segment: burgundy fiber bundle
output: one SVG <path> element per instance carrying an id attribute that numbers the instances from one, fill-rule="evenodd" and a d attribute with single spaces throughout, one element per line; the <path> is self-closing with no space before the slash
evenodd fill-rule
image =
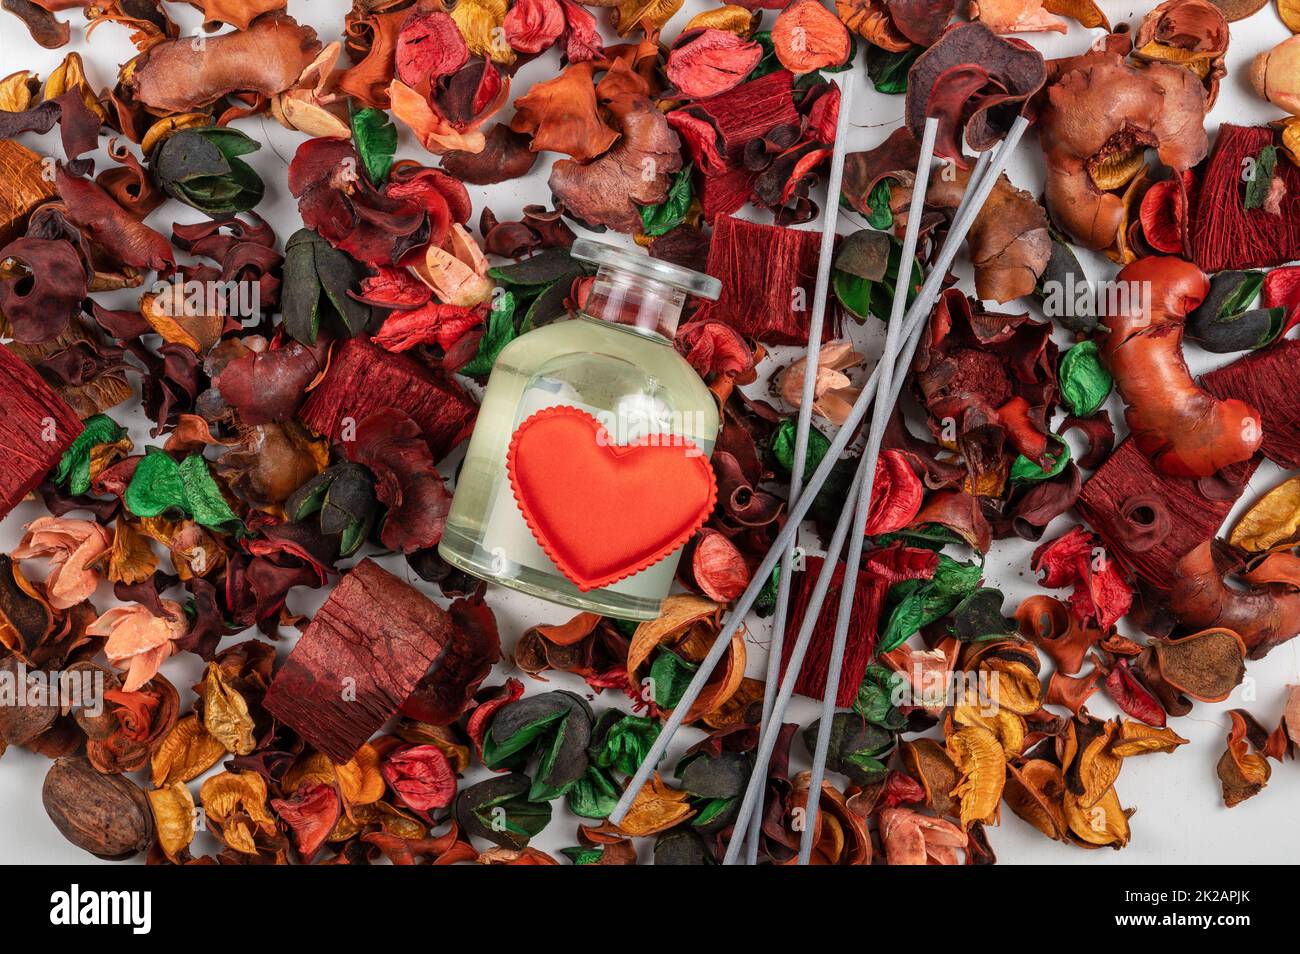
<path id="1" fill-rule="evenodd" d="M 1180 558 L 1216 533 L 1258 465 L 1258 457 L 1226 468 L 1215 477 L 1198 480 L 1168 476 L 1154 469 L 1149 458 L 1127 439 L 1085 484 L 1075 507 L 1102 540 L 1108 555 L 1139 577 L 1162 590 L 1169 590 L 1175 581 L 1175 567 Z"/>
<path id="2" fill-rule="evenodd" d="M 1263 438 L 1261 450 L 1266 457 L 1288 470 L 1300 469 L 1300 390 L 1296 386 L 1296 372 L 1300 365 L 1300 340 L 1285 340 L 1263 351 L 1248 354 L 1236 361 L 1201 377 L 1201 385 L 1218 398 L 1241 400 L 1260 410 Z"/>
<path id="3" fill-rule="evenodd" d="M 1276 132 L 1268 127 L 1244 127 L 1223 123 L 1201 183 L 1190 226 L 1190 243 L 1194 261 L 1206 272 L 1276 266 L 1300 257 L 1300 169 L 1284 157 L 1278 160 L 1275 171 L 1286 187 L 1279 214 L 1262 208 L 1245 209 L 1242 176 L 1247 160 L 1255 160 L 1264 148 L 1276 145 Z"/>
<path id="4" fill-rule="evenodd" d="M 350 760 L 359 748 L 395 714 L 448 643 L 454 628 L 448 614 L 417 590 L 367 558 L 342 577 L 272 681 L 263 703 L 270 713 L 340 765 Z"/>
<path id="5" fill-rule="evenodd" d="M 5 463 L 0 479 L 0 517 L 7 515 L 24 497 L 38 486 L 49 470 L 58 464 L 63 454 L 83 429 L 82 423 L 68 406 L 46 383 L 37 372 L 16 358 L 8 348 L 0 347 L 0 393 L 3 397 L 4 414 L 0 416 L 0 452 L 4 453 Z"/>
<path id="6" fill-rule="evenodd" d="M 836 703 L 840 708 L 851 707 L 874 654 L 880 618 L 887 593 L 894 584 L 907 579 L 929 579 L 938 565 L 938 557 L 932 551 L 895 546 L 864 555 L 855 590 Z M 824 696 L 839 602 L 846 566 L 841 562 L 835 568 L 820 616 L 814 628 L 795 688 L 796 693 L 819 700 Z M 792 580 L 791 606 L 785 638 L 782 645 L 782 671 L 783 677 L 812 597 L 812 593 L 824 562 L 821 558 L 809 557 L 804 570 Z"/>
<path id="7" fill-rule="evenodd" d="M 368 339 L 352 338 L 335 351 L 325 378 L 310 394 L 299 415 L 300 419 L 315 431 L 336 441 L 340 439 L 347 420 L 358 422 L 385 408 L 401 410 L 418 425 L 436 463 L 470 435 L 478 409 L 468 394 L 449 378 L 440 379 L 412 358 L 382 350 Z"/>
<path id="8" fill-rule="evenodd" d="M 725 215 L 716 223 L 710 246 L 707 271 L 722 282 L 722 291 L 717 301 L 703 306 L 696 312 L 696 319 L 722 321 L 748 337 L 770 344 L 805 344 L 808 338 L 820 240 L 819 232 L 758 224 Z"/>

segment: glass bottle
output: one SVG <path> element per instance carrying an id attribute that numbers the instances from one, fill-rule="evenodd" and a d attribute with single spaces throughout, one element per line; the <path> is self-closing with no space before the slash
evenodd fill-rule
<path id="1" fill-rule="evenodd" d="M 439 552 L 451 564 L 475 576 L 561 604 L 615 618 L 635 620 L 654 619 L 672 583 L 681 552 L 680 548 L 647 568 L 601 588 L 584 591 L 566 577 L 539 544 L 522 515 L 507 470 L 507 456 L 516 428 L 538 411 L 563 404 L 581 409 L 601 422 L 613 444 L 629 444 L 651 435 L 686 439 L 707 458 L 712 452 L 720 424 L 715 397 L 672 343 L 686 294 L 716 300 L 721 288 L 717 279 L 641 254 L 586 240 L 577 240 L 570 251 L 573 257 L 599 266 L 584 307 L 576 318 L 554 322 L 520 336 L 501 350 L 491 373 L 457 484 Z M 576 485 L 565 492 L 582 495 L 590 489 Z"/>

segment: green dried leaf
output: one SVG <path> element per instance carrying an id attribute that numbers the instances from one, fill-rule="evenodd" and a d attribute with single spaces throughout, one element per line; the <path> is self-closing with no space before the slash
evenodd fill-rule
<path id="1" fill-rule="evenodd" d="M 551 819 L 551 808 L 548 802 L 533 802 L 526 798 L 531 783 L 526 775 L 512 773 L 486 780 L 461 791 L 456 799 L 454 812 L 458 823 L 466 835 L 479 837 L 504 848 L 517 850 L 526 847 L 531 838 L 543 830 Z"/>
<path id="2" fill-rule="evenodd" d="M 775 460 L 785 474 L 790 474 L 793 468 L 797 422 L 793 419 L 788 418 L 781 421 L 770 440 L 770 450 Z M 807 480 L 821 463 L 830 445 L 830 440 L 815 428 L 809 428 L 803 472 Z"/>
<path id="3" fill-rule="evenodd" d="M 939 562 L 934 575 L 930 580 L 906 580 L 894 585 L 889 592 L 890 611 L 881 635 L 879 653 L 889 652 L 922 628 L 950 613 L 967 596 L 976 589 L 983 574 L 983 568 L 974 562 L 958 562 L 944 554 L 939 554 Z"/>
<path id="4" fill-rule="evenodd" d="M 660 650 L 651 665 L 650 676 L 654 690 L 654 700 L 656 705 L 663 709 L 673 709 L 681 698 L 698 667 L 669 650 Z"/>
<path id="5" fill-rule="evenodd" d="M 1114 379 L 1099 357 L 1099 348 L 1095 341 L 1089 339 L 1082 341 L 1070 348 L 1061 356 L 1058 374 L 1063 401 L 1075 416 L 1083 418 L 1091 417 L 1103 404 L 1111 392 Z"/>
<path id="6" fill-rule="evenodd" d="M 509 265 L 493 267 L 487 272 L 493 280 L 513 291 L 521 287 L 536 286 L 539 290 L 561 279 L 572 278 L 585 273 L 582 264 L 571 256 L 566 248 L 555 248 L 543 250 L 521 261 Z"/>
<path id="7" fill-rule="evenodd" d="M 886 94 L 900 94 L 906 92 L 908 75 L 911 65 L 924 49 L 914 45 L 907 50 L 899 53 L 887 51 L 873 45 L 868 45 L 867 60 L 867 70 L 869 78 L 878 92 Z"/>
<path id="8" fill-rule="evenodd" d="M 1277 147 L 1270 145 L 1263 148 L 1255 160 L 1252 174 L 1245 182 L 1244 207 L 1248 211 L 1263 207 L 1270 193 L 1277 162 Z"/>
<path id="9" fill-rule="evenodd" d="M 681 224 L 689 209 L 693 197 L 691 175 L 693 166 L 689 164 L 677 173 L 663 202 L 657 205 L 640 207 L 643 234 L 654 237 L 661 236 Z"/>
<path id="10" fill-rule="evenodd" d="M 83 430 L 61 457 L 55 476 L 55 482 L 60 485 L 67 484 L 71 495 L 76 496 L 88 492 L 90 485 L 90 467 L 92 453 L 96 447 L 115 443 L 127 435 L 127 429 L 120 426 L 107 415 L 98 414 L 83 421 Z"/>
<path id="11" fill-rule="evenodd" d="M 393 162 L 398 142 L 397 130 L 385 111 L 369 107 L 353 111 L 350 116 L 350 124 L 355 147 L 362 160 L 371 183 L 377 187 L 383 187 Z"/>
<path id="12" fill-rule="evenodd" d="M 1011 481 L 1023 483 L 1044 481 L 1060 475 L 1071 460 L 1072 454 L 1068 444 L 1055 435 L 1051 435 L 1053 440 L 1059 449 L 1054 457 L 1049 456 L 1049 467 L 1045 469 L 1022 454 L 1017 455 L 1010 472 Z"/>
<path id="13" fill-rule="evenodd" d="M 224 533 L 236 533 L 244 531 L 243 524 L 230 508 L 216 483 L 211 476 L 206 460 L 200 454 L 194 454 L 182 461 L 179 471 L 183 485 L 183 505 L 193 519 L 202 526 Z"/>
<path id="14" fill-rule="evenodd" d="M 200 454 L 190 455 L 180 465 L 168 454 L 156 448 L 149 448 L 137 466 L 123 498 L 128 511 L 139 517 L 155 517 L 175 509 L 201 525 L 221 533 L 242 534 L 246 528 L 229 507 L 209 471 L 207 463 Z"/>
<path id="15" fill-rule="evenodd" d="M 837 712 L 832 719 L 826 769 L 848 776 L 856 784 L 865 786 L 882 780 L 888 769 L 880 758 L 895 746 L 895 734 L 868 722 L 855 712 Z M 819 719 L 803 731 L 803 739 L 810 752 L 814 750 L 820 725 Z"/>
<path id="16" fill-rule="evenodd" d="M 890 205 L 892 194 L 892 184 L 890 179 L 884 178 L 872 189 L 867 198 L 866 204 L 870 211 L 867 220 L 872 227 L 883 231 L 892 228 L 894 218 Z"/>
<path id="17" fill-rule="evenodd" d="M 613 781 L 607 772 L 595 766 L 589 766 L 584 776 L 569 788 L 566 794 L 566 802 L 570 810 L 580 817 L 594 819 L 604 819 L 612 812 L 621 794 L 621 790 Z"/>
<path id="18" fill-rule="evenodd" d="M 183 203 L 212 216 L 226 215 L 251 210 L 264 195 L 264 184 L 250 166 L 238 157 L 260 149 L 260 144 L 240 131 L 226 127 L 208 127 L 196 129 L 183 129 L 166 138 L 154 151 L 150 163 L 154 179 L 165 193 Z"/>
<path id="19" fill-rule="evenodd" d="M 1003 616 L 1001 610 L 1004 600 L 1003 592 L 994 588 L 979 588 L 966 597 L 951 613 L 951 623 L 948 629 L 956 638 L 964 642 L 975 642 L 1006 637 L 1016 631 L 1015 622 Z"/>
<path id="20" fill-rule="evenodd" d="M 484 740 L 482 761 L 490 768 L 521 768 L 536 754 L 539 763 L 527 797 L 534 801 L 549 801 L 565 793 L 583 777 L 589 765 L 587 749 L 591 739 L 594 719 L 590 708 L 580 696 L 561 690 L 517 700 L 503 707 L 494 717 Z"/>
<path id="21" fill-rule="evenodd" d="M 643 761 L 659 734 L 660 724 L 657 720 L 623 713 L 616 710 L 609 710 L 598 721 L 589 750 L 589 756 L 595 765 L 629 775 L 634 773 Z"/>
<path id="22" fill-rule="evenodd" d="M 481 376 L 489 373 L 502 349 L 517 336 L 514 321 L 516 303 L 514 294 L 508 291 L 495 297 L 487 322 L 486 329 L 473 359 L 460 369 L 461 373 L 470 376 Z"/>
<path id="23" fill-rule="evenodd" d="M 894 703 L 906 681 L 902 675 L 886 667 L 873 663 L 868 668 L 860 685 L 852 708 L 868 722 L 890 731 L 899 731 L 906 725 L 907 719 Z"/>
<path id="24" fill-rule="evenodd" d="M 323 322 L 351 337 L 366 329 L 372 317 L 371 308 L 347 294 L 367 275 L 367 270 L 345 253 L 335 248 L 310 229 L 303 228 L 294 233 L 286 243 L 281 300 L 281 309 L 286 330 L 296 341 L 309 346 L 316 342 Z"/>

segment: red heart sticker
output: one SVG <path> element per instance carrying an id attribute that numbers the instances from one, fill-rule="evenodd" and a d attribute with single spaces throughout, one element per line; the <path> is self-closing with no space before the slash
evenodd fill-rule
<path id="1" fill-rule="evenodd" d="M 698 447 L 684 438 L 646 438 L 629 445 L 615 445 L 602 424 L 589 413 L 572 406 L 554 406 L 531 415 L 515 431 L 508 452 L 507 469 L 518 507 L 537 541 L 559 570 L 583 592 L 604 587 L 648 568 L 683 546 L 710 515 L 717 497 L 713 469 Z"/>

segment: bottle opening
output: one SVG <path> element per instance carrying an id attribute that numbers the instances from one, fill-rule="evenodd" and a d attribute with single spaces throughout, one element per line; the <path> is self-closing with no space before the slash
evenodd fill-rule
<path id="1" fill-rule="evenodd" d="M 575 241 L 571 250 L 573 257 L 600 266 L 583 310 L 588 316 L 625 325 L 656 334 L 670 340 L 674 336 L 687 294 L 715 301 L 721 292 L 721 284 L 716 278 L 635 252 L 584 239 Z"/>

